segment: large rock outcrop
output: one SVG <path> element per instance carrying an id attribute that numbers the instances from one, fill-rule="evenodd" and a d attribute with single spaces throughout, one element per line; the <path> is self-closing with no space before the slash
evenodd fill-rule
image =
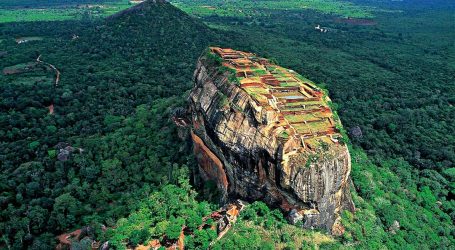
<path id="1" fill-rule="evenodd" d="M 262 200 L 273 206 L 278 206 L 289 213 L 290 220 L 295 223 L 301 219 L 305 228 L 322 228 L 332 231 L 336 227 L 339 232 L 339 214 L 344 209 L 354 210 L 349 190 L 351 164 L 349 152 L 338 131 L 339 120 L 335 119 L 329 106 L 330 99 L 315 85 L 291 70 L 287 70 L 253 54 L 227 49 L 211 48 L 198 61 L 194 77 L 194 86 L 190 95 L 190 106 L 192 117 L 192 136 L 195 152 L 203 178 L 215 180 L 225 199 L 237 197 L 248 200 Z"/>

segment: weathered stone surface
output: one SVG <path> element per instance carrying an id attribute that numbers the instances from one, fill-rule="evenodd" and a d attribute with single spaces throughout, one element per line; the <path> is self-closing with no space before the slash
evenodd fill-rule
<path id="1" fill-rule="evenodd" d="M 290 213 L 289 214 L 288 218 L 291 223 L 293 224 L 297 224 L 299 222 L 303 221 L 304 217 L 300 212 L 295 209 L 292 209 Z"/>
<path id="2" fill-rule="evenodd" d="M 341 218 L 339 216 L 335 221 L 332 227 L 331 234 L 337 236 L 342 236 L 344 234 L 345 230 L 345 229 L 341 222 Z"/>
<path id="3" fill-rule="evenodd" d="M 200 57 L 194 77 L 195 86 L 190 94 L 190 107 L 192 115 L 192 131 L 195 150 L 203 177 L 217 182 L 225 197 L 240 197 L 246 200 L 262 200 L 270 205 L 279 207 L 285 211 L 292 212 L 291 217 L 296 222 L 303 217 L 304 228 L 323 228 L 331 232 L 334 224 L 343 209 L 355 210 L 349 191 L 351 160 L 347 147 L 341 143 L 335 143 L 321 148 L 305 149 L 300 146 L 301 142 L 290 137 L 286 141 L 276 136 L 277 132 L 271 132 L 273 123 L 280 116 L 279 111 L 262 108 L 240 87 L 229 80 L 229 72 L 221 71 L 204 57 Z M 337 232 L 341 230 L 337 224 Z"/>
<path id="4" fill-rule="evenodd" d="M 200 171 L 204 179 L 208 179 L 211 178 L 217 180 L 217 185 L 223 192 L 223 194 L 226 194 L 228 185 L 227 177 L 222 163 L 216 155 L 211 152 L 211 151 L 198 136 L 193 133 L 191 134 L 194 145 L 194 152 L 199 163 L 202 171 Z"/>

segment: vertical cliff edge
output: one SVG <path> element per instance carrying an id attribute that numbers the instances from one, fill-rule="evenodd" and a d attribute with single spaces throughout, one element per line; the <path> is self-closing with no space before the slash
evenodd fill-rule
<path id="1" fill-rule="evenodd" d="M 253 200 L 261 200 L 273 206 L 277 206 L 287 213 L 291 222 L 296 223 L 301 221 L 306 228 L 322 228 L 339 235 L 343 230 L 339 217 L 343 208 L 354 212 L 354 207 L 349 190 L 351 163 L 349 152 L 339 131 L 341 124 L 330 108 L 330 100 L 323 90 L 307 79 L 290 70 L 281 67 L 267 60 L 250 53 L 213 47 L 199 59 L 194 77 L 194 87 L 190 94 L 190 107 L 192 118 L 191 134 L 202 177 L 216 182 L 225 200 L 231 197 Z"/>

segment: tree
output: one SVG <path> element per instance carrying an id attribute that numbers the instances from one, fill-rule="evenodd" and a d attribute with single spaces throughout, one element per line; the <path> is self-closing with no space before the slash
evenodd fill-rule
<path id="1" fill-rule="evenodd" d="M 187 215 L 186 226 L 192 231 L 196 231 L 198 227 L 202 224 L 202 217 L 192 210 L 186 210 L 185 214 Z"/>
<path id="2" fill-rule="evenodd" d="M 65 193 L 57 197 L 54 204 L 52 214 L 51 212 L 51 217 L 57 229 L 62 230 L 69 228 L 70 226 L 73 227 L 76 225 L 76 219 L 78 215 L 80 210 L 79 211 L 80 202 L 69 193 Z"/>
<path id="3" fill-rule="evenodd" d="M 207 249 L 209 248 L 209 244 L 217 237 L 217 235 L 215 231 L 211 229 L 206 229 L 208 230 L 196 230 L 194 233 L 194 248 L 197 249 Z"/>
<path id="4" fill-rule="evenodd" d="M 169 239 L 173 240 L 177 240 L 180 236 L 184 222 L 182 218 L 178 218 L 172 217 L 170 219 L 170 224 L 167 228 L 165 232 L 166 235 Z"/>

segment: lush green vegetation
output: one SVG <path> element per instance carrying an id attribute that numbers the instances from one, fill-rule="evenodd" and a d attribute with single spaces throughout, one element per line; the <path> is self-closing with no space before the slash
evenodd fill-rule
<path id="1" fill-rule="evenodd" d="M 338 247 L 342 246 L 335 239 L 322 232 L 307 230 L 303 230 L 297 226 L 290 225 L 279 210 L 271 210 L 267 205 L 262 202 L 254 202 L 246 207 L 240 216 L 238 221 L 228 233 L 228 234 L 215 244 L 212 249 L 300 249 L 322 248 L 325 246 Z"/>
<path id="2" fill-rule="evenodd" d="M 270 14 L 269 10 L 296 10 L 294 11 L 309 9 L 318 11 L 329 14 L 334 14 L 346 17 L 367 18 L 373 17 L 373 8 L 356 5 L 348 1 L 334 0 L 304 0 L 266 1 L 268 0 L 256 1 L 250 1 L 244 0 L 236 1 L 208 0 L 199 1 L 193 0 L 173 0 L 172 3 L 188 13 L 199 16 L 212 16 L 210 15 L 237 17 L 248 17 L 261 15 L 262 16 Z"/>
<path id="3" fill-rule="evenodd" d="M 353 178 L 357 184 L 353 194 L 357 209 L 355 215 L 348 212 L 343 213 L 343 223 L 347 230 L 341 238 L 334 238 L 319 231 L 303 230 L 297 226 L 289 225 L 279 210 L 271 210 L 263 202 L 256 202 L 247 206 L 232 229 L 219 241 L 214 244 L 213 249 L 328 249 L 413 249 L 435 247 L 448 250 L 454 244 L 451 236 L 451 218 L 440 209 L 445 205 L 438 201 L 427 186 L 418 191 L 417 182 L 412 175 L 418 172 L 403 160 L 394 160 L 385 162 L 381 165 L 374 165 L 360 148 L 351 148 L 353 159 Z M 193 211 L 199 211 L 191 221 L 201 221 L 203 217 L 209 213 L 209 205 L 203 202 L 197 205 L 194 200 L 194 192 L 173 186 L 167 186 L 162 191 L 155 193 L 148 199 L 139 205 L 139 210 L 125 219 L 118 220 L 116 229 L 107 232 L 102 238 L 110 241 L 120 248 L 129 245 L 147 244 L 150 240 L 161 239 L 177 214 L 186 221 L 186 225 L 190 224 L 189 220 L 192 213 L 188 213 L 188 207 L 192 207 Z M 193 250 L 193 240 L 207 246 L 213 239 L 204 233 L 186 237 L 186 246 Z M 399 221 L 399 229 L 393 227 L 395 221 Z M 182 183 L 188 183 L 182 178 Z M 176 205 L 179 199 L 181 205 Z M 137 231 L 147 231 L 142 234 Z M 163 195 L 169 199 L 164 200 Z"/>
<path id="4" fill-rule="evenodd" d="M 37 1 L 21 0 L 19 1 L 2 1 L 0 4 L 0 23 L 13 22 L 38 21 L 50 21 L 71 20 L 75 19 L 80 20 L 84 20 L 108 16 L 132 6 L 129 0 L 89 0 L 67 1 Z"/>
<path id="5" fill-rule="evenodd" d="M 354 200 L 357 206 L 355 216 L 346 211 L 343 217 L 343 223 L 347 228 L 347 232 L 343 236 L 342 242 L 355 242 L 360 249 L 369 248 L 377 249 L 384 246 L 390 249 L 399 249 L 432 248 L 449 249 L 454 245 L 453 232 L 453 212 L 450 216 L 446 211 L 453 211 L 454 208 L 453 200 L 444 200 L 437 196 L 438 192 L 448 192 L 443 190 L 432 191 L 430 187 L 422 185 L 429 178 L 419 177 L 418 171 L 402 159 L 385 160 L 378 165 L 372 163 L 361 149 L 350 149 L 353 160 L 352 176 L 357 191 L 354 195 Z M 453 183 L 453 176 L 446 180 L 440 175 L 440 181 Z M 398 230 L 393 228 L 395 221 L 401 226 Z"/>
<path id="6" fill-rule="evenodd" d="M 0 25 L 0 69 L 35 61 L 37 57 L 56 66 L 62 74 L 59 86 L 46 83 L 54 75 L 45 69 L 21 74 L 0 76 L 0 248 L 50 249 L 54 247 L 56 234 L 90 225 L 98 229 L 103 225 L 117 228 L 93 233 L 95 238 L 111 240 L 118 248 L 140 244 L 166 233 L 175 236 L 174 224 L 187 224 L 189 217 L 182 216 L 189 208 L 197 213 L 191 218 L 197 221 L 215 207 L 204 202 L 211 192 L 201 188 L 197 197 L 187 184 L 195 165 L 189 145 L 178 138 L 179 131 L 169 118 L 185 104 L 186 91 L 190 89 L 195 60 L 209 44 L 256 52 L 263 56 L 276 59 L 283 66 L 291 68 L 326 87 L 338 108 L 339 116 L 350 133 L 352 145 L 354 197 L 358 210 L 354 215 L 345 212 L 342 219 L 347 231 L 341 238 L 331 238 L 319 232 L 304 231 L 285 223 L 281 214 L 258 203 L 249 206 L 236 225 L 215 247 L 225 249 L 235 245 L 253 248 L 292 248 L 317 246 L 324 249 L 352 248 L 449 249 L 454 245 L 455 146 L 454 131 L 455 60 L 453 3 L 434 1 L 430 4 L 389 3 L 358 0 L 356 5 L 369 4 L 381 9 L 389 7 L 393 13 L 374 12 L 376 25 L 365 26 L 349 24 L 332 16 L 309 10 L 273 8 L 257 10 L 265 13 L 252 16 L 238 15 L 200 15 L 210 28 L 169 5 L 146 5 L 141 9 L 107 20 L 13 23 Z M 189 248 L 205 246 L 212 238 L 212 231 L 207 230 L 186 240 Z M 71 153 L 67 161 L 58 161 L 59 141 L 84 150 Z M 36 36 L 45 39 L 16 44 L 15 37 Z M 313 29 L 318 24 L 329 27 L 330 32 L 320 33 Z M 47 107 L 54 103 L 55 113 L 51 116 Z M 169 213 L 161 214 L 155 200 Z M 401 228 L 393 229 L 396 220 Z"/>
<path id="7" fill-rule="evenodd" d="M 1 8 L 24 8 L 41 7 L 60 6 L 80 4 L 97 4 L 107 2 L 111 2 L 120 1 L 118 0 L 3 0 L 0 4 Z"/>
<path id="8" fill-rule="evenodd" d="M 109 240 L 110 246 L 116 249 L 123 249 L 127 246 L 137 246 L 141 244 L 146 245 L 152 240 L 159 240 L 163 242 L 165 236 L 167 241 L 173 242 L 177 241 L 182 231 L 182 228 L 186 227 L 185 246 L 190 249 L 206 249 L 212 240 L 216 239 L 216 231 L 211 228 L 216 224 L 210 219 L 204 219 L 216 208 L 208 202 L 196 202 L 196 194 L 189 184 L 188 177 L 189 172 L 185 172 L 186 168 L 180 168 L 179 179 L 178 186 L 174 185 L 166 185 L 150 195 L 147 199 L 139 204 L 139 209 L 124 219 L 120 219 L 113 228 L 104 233 L 100 238 L 105 240 Z M 200 225 L 205 225 L 204 228 L 199 229 Z"/>
<path id="9" fill-rule="evenodd" d="M 41 59 L 56 66 L 62 74 L 59 86 L 36 84 L 10 84 L 11 79 L 22 75 L 0 76 L 0 125 L 1 178 L 0 193 L 2 246 L 41 248 L 54 242 L 52 235 L 85 225 L 98 222 L 110 226 L 115 224 L 116 219 L 126 215 L 138 207 L 138 201 L 146 197 L 159 186 L 177 181 L 174 172 L 189 161 L 194 167 L 188 145 L 172 143 L 179 141 L 176 128 L 170 119 L 174 109 L 186 105 L 185 99 L 179 97 L 191 87 L 191 79 L 197 57 L 208 46 L 212 33 L 206 27 L 195 22 L 185 14 L 169 5 L 146 9 L 147 16 L 133 14 L 120 16 L 114 20 L 103 21 L 104 27 L 99 27 L 100 23 L 71 22 L 39 23 L 26 23 L 2 26 L 2 51 L 7 51 L 0 62 L 1 68 L 32 61 L 41 53 Z M 73 148 L 82 148 L 84 152 L 74 152 L 67 161 L 59 161 L 56 157 L 59 142 L 69 143 Z M 16 44 L 13 37 L 39 34 L 47 36 L 45 40 Z M 55 109 L 54 115 L 49 115 L 48 107 L 53 102 Z M 72 33 L 79 35 L 78 39 L 72 39 Z"/>

